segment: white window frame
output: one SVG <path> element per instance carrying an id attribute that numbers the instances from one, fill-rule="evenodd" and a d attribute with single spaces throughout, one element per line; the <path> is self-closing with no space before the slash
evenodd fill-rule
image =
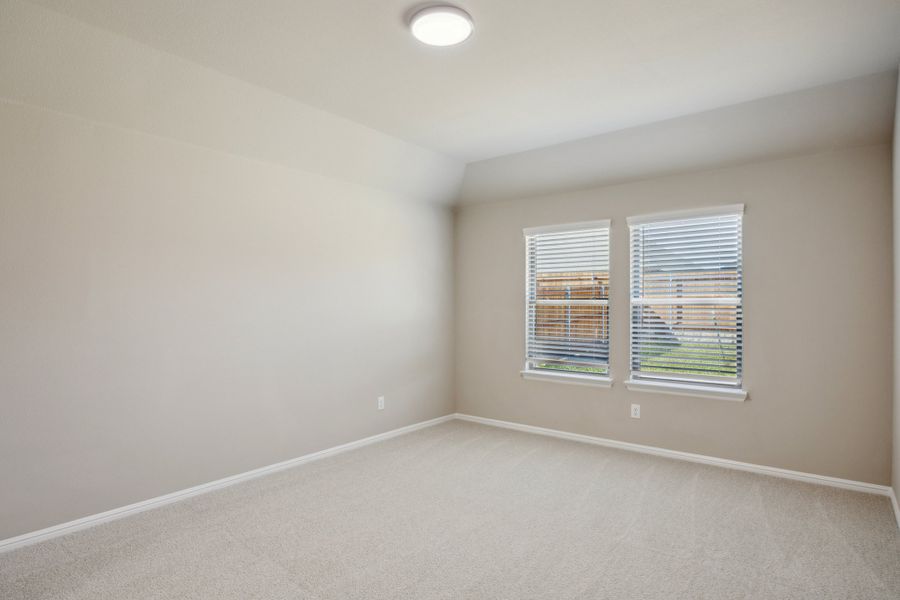
<path id="1" fill-rule="evenodd" d="M 592 221 L 525 228 L 522 233 L 525 241 L 525 352 L 525 366 L 520 373 L 524 379 L 601 387 L 608 388 L 612 386 L 612 379 L 610 365 L 611 357 L 608 349 L 606 370 L 606 374 L 594 374 L 575 372 L 555 371 L 551 369 L 540 369 L 532 367 L 529 357 L 528 344 L 531 337 L 531 323 L 529 318 L 530 302 L 531 271 L 529 267 L 528 245 L 527 238 L 534 235 L 553 233 L 573 232 L 596 229 L 606 229 L 607 235 L 607 254 L 611 249 L 611 221 L 608 219 Z M 601 302 L 608 307 L 607 329 L 612 327 L 610 299 Z M 611 272 L 611 263 L 609 267 Z"/>
<path id="2" fill-rule="evenodd" d="M 624 385 L 630 390 L 727 400 L 742 401 L 746 399 L 747 393 L 743 386 L 743 320 L 740 329 L 741 341 L 738 356 L 738 373 L 735 382 L 723 382 L 697 375 L 682 377 L 675 375 L 668 377 L 664 375 L 649 377 L 645 374 L 631 372 Z M 635 261 L 633 242 L 634 228 L 646 224 L 706 217 L 737 215 L 743 218 L 744 204 L 736 205 L 707 207 L 697 209 L 659 213 L 629 217 L 627 221 L 629 228 L 629 369 L 634 366 L 634 307 L 654 302 L 637 297 L 633 288 L 634 282 L 633 272 Z M 740 274 L 740 294 L 732 299 L 715 299 L 715 304 L 727 304 L 731 303 L 743 309 L 743 254 L 741 250 L 738 256 L 738 267 Z M 711 299 L 693 298 L 680 298 L 678 304 L 709 304 Z M 743 228 L 741 228 L 741 241 L 743 236 Z"/>

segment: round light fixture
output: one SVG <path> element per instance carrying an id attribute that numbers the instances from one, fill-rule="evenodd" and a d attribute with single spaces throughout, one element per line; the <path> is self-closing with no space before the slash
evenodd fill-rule
<path id="1" fill-rule="evenodd" d="M 470 15 L 461 9 L 453 6 L 432 6 L 421 10 L 414 14 L 410 21 L 410 28 L 415 38 L 426 44 L 436 46 L 449 46 L 458 44 L 468 39 L 474 29 L 474 24 Z"/>

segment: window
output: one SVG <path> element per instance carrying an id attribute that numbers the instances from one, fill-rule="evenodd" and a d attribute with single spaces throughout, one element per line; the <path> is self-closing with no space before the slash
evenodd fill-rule
<path id="1" fill-rule="evenodd" d="M 526 369 L 523 374 L 567 375 L 583 381 L 588 379 L 603 380 L 609 376 L 609 220 L 531 229 L 525 229 L 527 272 L 526 301 Z"/>
<path id="2" fill-rule="evenodd" d="M 631 379 L 628 383 L 630 388 L 691 391 L 706 391 L 715 397 L 718 389 L 722 397 L 741 399 L 746 395 L 741 391 L 743 330 L 742 299 L 742 224 L 743 204 L 681 213 L 628 218 L 631 235 Z"/>

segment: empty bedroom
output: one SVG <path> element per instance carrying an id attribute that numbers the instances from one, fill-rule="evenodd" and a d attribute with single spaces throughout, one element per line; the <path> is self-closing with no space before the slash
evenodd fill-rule
<path id="1" fill-rule="evenodd" d="M 900 104 L 900 3 L 896 0 L 256 0 L 0 0 L 0 597 L 4 600 L 557 600 L 900 599 Z"/>

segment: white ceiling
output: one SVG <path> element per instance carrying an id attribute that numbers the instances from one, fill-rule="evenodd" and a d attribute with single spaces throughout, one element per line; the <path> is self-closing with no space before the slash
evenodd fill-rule
<path id="1" fill-rule="evenodd" d="M 466 168 L 459 200 L 464 203 L 526 197 L 608 185 L 643 178 L 694 170 L 709 169 L 784 156 L 827 151 L 839 148 L 876 144 L 889 144 L 892 137 L 898 72 L 894 71 L 871 75 L 686 116 L 469 164 Z"/>
<path id="2" fill-rule="evenodd" d="M 463 0 L 455 2 L 472 13 L 477 28 L 469 42 L 454 48 L 431 48 L 417 43 L 406 31 L 404 21 L 417 0 L 38 0 L 34 2 L 382 131 L 468 162 L 531 149 L 894 68 L 900 61 L 900 0 Z"/>

